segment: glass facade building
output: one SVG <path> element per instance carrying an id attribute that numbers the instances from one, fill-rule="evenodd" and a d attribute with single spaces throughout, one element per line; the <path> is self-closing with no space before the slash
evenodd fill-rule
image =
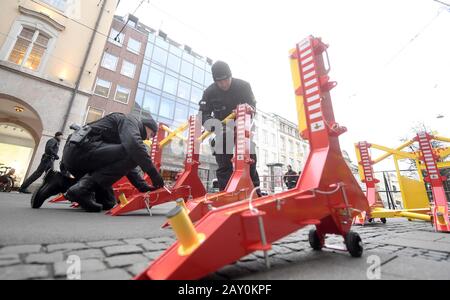
<path id="1" fill-rule="evenodd" d="M 148 40 L 146 47 L 144 60 L 140 77 L 134 105 L 132 113 L 143 118 L 151 114 L 156 121 L 161 122 L 173 128 L 178 126 L 186 121 L 190 115 L 198 114 L 198 104 L 201 99 L 204 90 L 213 82 L 210 70 L 211 66 L 207 59 L 196 55 L 189 51 L 153 33 L 149 33 Z"/>

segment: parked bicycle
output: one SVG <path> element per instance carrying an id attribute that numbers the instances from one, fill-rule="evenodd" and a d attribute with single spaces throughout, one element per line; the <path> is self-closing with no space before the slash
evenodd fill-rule
<path id="1" fill-rule="evenodd" d="M 8 167 L 2 164 L 0 167 L 0 192 L 11 192 L 14 188 L 14 179 L 15 169 L 10 167 Z"/>

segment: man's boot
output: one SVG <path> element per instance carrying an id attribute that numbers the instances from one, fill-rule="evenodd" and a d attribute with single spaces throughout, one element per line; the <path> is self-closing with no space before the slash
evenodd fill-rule
<path id="1" fill-rule="evenodd" d="M 86 175 L 80 179 L 76 184 L 69 188 L 65 194 L 65 198 L 70 201 L 79 203 L 82 208 L 89 212 L 101 212 L 102 208 L 102 205 L 95 202 L 95 194 L 96 184 L 89 175 Z"/>
<path id="2" fill-rule="evenodd" d="M 95 198 L 97 202 L 98 203 L 102 205 L 103 209 L 103 210 L 107 211 L 111 209 L 117 204 L 117 200 L 115 196 L 114 192 L 111 186 L 107 187 L 106 188 L 97 186 L 96 190 L 95 191 Z"/>
<path id="3" fill-rule="evenodd" d="M 45 201 L 52 196 L 65 192 L 66 188 L 64 187 L 66 186 L 65 182 L 66 180 L 62 174 L 53 170 L 49 170 L 45 176 L 43 182 L 39 188 L 34 192 L 31 198 L 31 207 L 35 209 L 40 208 Z"/>

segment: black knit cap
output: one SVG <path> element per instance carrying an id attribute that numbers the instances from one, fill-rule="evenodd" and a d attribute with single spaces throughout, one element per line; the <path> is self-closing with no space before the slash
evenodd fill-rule
<path id="1" fill-rule="evenodd" d="M 212 70 L 212 74 L 214 81 L 218 81 L 227 79 L 233 76 L 230 68 L 228 64 L 222 61 L 217 61 L 217 62 L 213 64 L 211 70 Z"/>
<path id="2" fill-rule="evenodd" d="M 141 120 L 142 124 L 146 127 L 151 129 L 154 133 L 157 133 L 158 129 L 158 125 L 154 119 L 150 117 L 149 118 L 145 118 Z"/>
<path id="3" fill-rule="evenodd" d="M 58 131 L 58 132 L 55 133 L 55 137 L 62 136 L 63 134 L 63 133 Z"/>

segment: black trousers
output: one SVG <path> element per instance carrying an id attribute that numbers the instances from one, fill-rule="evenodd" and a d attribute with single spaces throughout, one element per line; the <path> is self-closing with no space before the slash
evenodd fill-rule
<path id="1" fill-rule="evenodd" d="M 40 163 L 38 167 L 23 183 L 20 189 L 23 190 L 27 189 L 31 184 L 41 177 L 43 173 L 53 168 L 54 161 L 50 157 L 44 156 L 43 156 Z"/>
<path id="2" fill-rule="evenodd" d="M 224 191 L 233 172 L 233 165 L 232 161 L 233 155 L 229 154 L 216 154 L 215 156 L 218 167 L 216 174 L 218 182 L 219 190 Z M 250 154 L 250 158 L 255 161 L 250 167 L 250 175 L 253 183 L 255 187 L 260 187 L 260 182 L 259 175 L 256 168 L 257 157 L 256 154 Z"/>
<path id="3" fill-rule="evenodd" d="M 218 181 L 219 190 L 224 191 L 233 172 L 233 165 L 232 161 L 233 157 L 233 145 L 225 143 L 229 140 L 234 136 L 234 130 L 226 129 L 222 134 L 222 140 L 216 140 L 214 144 L 214 153 L 218 168 L 216 172 L 216 176 Z M 254 163 L 250 165 L 250 175 L 253 183 L 255 187 L 260 187 L 260 182 L 259 175 L 256 168 L 257 158 L 256 154 L 251 154 L 250 157 L 254 162 Z M 255 144 L 251 141 L 251 153 L 255 153 Z"/>
<path id="4" fill-rule="evenodd" d="M 72 143 L 67 143 L 64 149 L 63 160 L 64 169 L 68 171 L 74 176 L 79 179 L 88 174 L 90 177 L 98 186 L 109 189 L 114 183 L 134 169 L 137 165 L 131 158 L 125 150 L 123 146 L 119 144 L 110 144 L 102 142 L 87 143 L 80 145 L 76 145 Z"/>

